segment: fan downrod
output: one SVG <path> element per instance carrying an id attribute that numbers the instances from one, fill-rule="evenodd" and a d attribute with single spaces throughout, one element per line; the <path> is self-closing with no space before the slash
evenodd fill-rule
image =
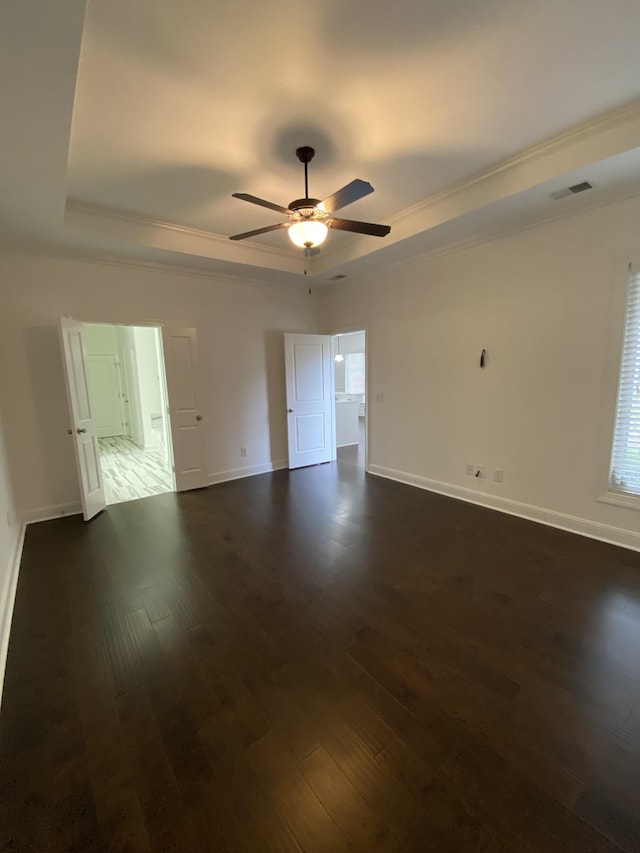
<path id="1" fill-rule="evenodd" d="M 308 164 L 313 158 L 315 154 L 314 148 L 309 146 L 303 146 L 296 149 L 296 155 L 301 163 Z"/>

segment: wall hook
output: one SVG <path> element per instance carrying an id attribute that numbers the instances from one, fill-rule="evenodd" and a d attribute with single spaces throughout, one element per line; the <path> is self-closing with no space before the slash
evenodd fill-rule
<path id="1" fill-rule="evenodd" d="M 482 350 L 480 358 L 480 367 L 483 368 L 485 367 L 486 355 L 486 351 L 487 350 L 483 349 Z"/>

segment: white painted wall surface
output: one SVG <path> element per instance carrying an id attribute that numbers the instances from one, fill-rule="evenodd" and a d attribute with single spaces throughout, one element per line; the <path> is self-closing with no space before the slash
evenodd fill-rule
<path id="1" fill-rule="evenodd" d="M 586 520 L 591 533 L 640 547 L 640 511 L 597 502 L 605 491 L 616 392 L 623 286 L 629 260 L 640 260 L 640 198 L 632 198 L 459 251 L 359 279 L 349 280 L 318 292 L 320 329 L 366 326 L 369 337 L 370 415 L 370 464 L 373 470 L 530 516 L 544 517 L 536 508 L 554 513 L 553 522 L 577 529 Z M 479 482 L 466 475 L 465 463 L 480 463 L 488 476 Z M 492 480 L 493 468 L 505 469 L 502 485 Z M 478 368 L 482 348 L 488 351 L 487 368 Z M 376 402 L 376 392 L 384 395 L 383 402 Z"/>
<path id="2" fill-rule="evenodd" d="M 17 509 L 35 517 L 52 506 L 56 512 L 71 508 L 79 501 L 71 444 L 66 433 L 68 421 L 57 326 L 58 316 L 66 314 L 90 322 L 142 324 L 152 322 L 197 329 L 209 468 L 213 480 L 264 470 L 287 459 L 283 331 L 315 331 L 311 300 L 307 293 L 294 293 L 261 285 L 247 285 L 166 271 L 4 253 L 0 255 L 0 359 L 13 367 L 0 376 L 0 405 L 8 408 L 5 425 L 10 468 L 16 487 Z M 240 446 L 248 448 L 247 458 L 240 458 Z"/>
<path id="3" fill-rule="evenodd" d="M 87 324 L 83 331 L 83 343 L 86 354 L 95 354 L 118 353 L 120 348 L 119 345 L 118 330 L 117 326 L 109 325 L 91 324 Z"/>

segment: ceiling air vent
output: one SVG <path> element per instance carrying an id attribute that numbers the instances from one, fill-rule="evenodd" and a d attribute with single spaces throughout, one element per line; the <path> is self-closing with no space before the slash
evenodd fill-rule
<path id="1" fill-rule="evenodd" d="M 338 281 L 343 279 L 346 278 L 346 274 L 337 274 L 327 279 L 330 281 Z"/>
<path id="2" fill-rule="evenodd" d="M 550 194 L 550 197 L 555 200 L 559 200 L 566 197 L 583 192 L 593 188 L 589 181 L 584 181 L 565 188 L 563 188 Z"/>
<path id="3" fill-rule="evenodd" d="M 592 188 L 592 185 L 587 181 L 583 181 L 583 182 L 570 186 L 569 189 L 571 193 L 575 194 L 583 192 Z"/>

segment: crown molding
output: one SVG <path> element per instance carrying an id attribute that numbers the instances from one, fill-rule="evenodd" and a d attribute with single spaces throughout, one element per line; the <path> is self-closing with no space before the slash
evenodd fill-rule
<path id="1" fill-rule="evenodd" d="M 502 229 L 497 233 L 483 235 L 479 234 L 444 245 L 393 263 L 388 265 L 385 269 L 406 269 L 441 256 L 452 254 L 487 243 L 495 242 L 512 235 L 524 232 L 549 223 L 578 216 L 591 210 L 603 207 L 631 198 L 640 196 L 640 180 L 613 190 L 599 192 L 590 202 L 583 202 L 579 209 L 564 208 L 550 215 L 547 211 L 526 221 L 526 223 L 506 229 Z"/>
<path id="2" fill-rule="evenodd" d="M 546 183 L 578 169 L 588 169 L 591 164 L 605 160 L 640 146 L 640 98 L 618 108 L 608 111 L 532 146 L 490 168 L 446 188 L 394 214 L 384 221 L 392 226 L 391 245 L 479 208 L 542 183 Z M 336 269 L 368 255 L 369 251 L 362 251 L 365 244 L 360 240 L 352 244 L 347 251 L 343 246 L 337 251 L 324 253 L 319 275 L 324 277 Z M 592 141 L 591 150 L 586 147 Z"/>
<path id="3" fill-rule="evenodd" d="M 480 183 L 540 157 L 587 138 L 597 132 L 609 131 L 629 122 L 640 120 L 640 98 L 621 107 L 606 112 L 579 124 L 525 149 L 517 154 L 469 178 L 452 185 L 412 205 L 397 212 L 387 219 L 388 224 L 396 224 L 449 198 L 463 192 Z"/>
<path id="4" fill-rule="evenodd" d="M 0 246 L 0 255 L 17 255 L 22 257 L 81 262 L 104 266 L 109 266 L 203 279 L 208 281 L 253 289 L 270 290 L 291 295 L 307 295 L 311 277 L 300 276 L 300 281 L 288 285 L 263 279 L 232 275 L 198 268 L 153 261 L 146 261 L 114 255 L 76 251 L 64 251 L 48 249 L 29 249 Z"/>
<path id="5" fill-rule="evenodd" d="M 228 246 L 229 237 L 209 231 L 195 228 L 135 213 L 122 209 L 94 203 L 84 202 L 77 199 L 67 198 L 65 204 L 65 212 L 90 217 L 113 220 L 122 223 L 153 228 L 161 230 L 206 240 L 214 244 Z M 294 252 L 251 242 L 252 248 L 266 255 L 290 258 L 296 256 Z"/>
<path id="6" fill-rule="evenodd" d="M 640 139 L 640 99 L 590 119 L 528 148 L 490 168 L 397 212 L 386 220 L 397 232 L 396 243 L 500 199 L 568 173 L 567 162 L 574 156 L 576 160 L 576 169 L 589 162 L 596 162 L 631 149 Z M 189 227 L 120 209 L 68 198 L 64 210 L 82 219 L 109 220 L 133 228 L 147 230 L 147 237 L 136 240 L 143 246 L 151 239 L 148 231 L 159 231 L 179 237 L 201 241 L 203 257 L 224 258 L 229 262 L 260 266 L 261 258 L 265 267 L 295 274 L 295 270 L 288 269 L 296 255 L 291 251 L 247 241 L 254 259 L 246 260 L 229 256 L 228 237 L 209 231 Z M 386 247 L 368 247 L 363 240 L 354 240 L 351 246 L 331 250 L 328 245 L 320 258 L 314 258 L 308 266 L 309 275 L 301 279 L 321 283 L 332 271 Z M 425 258 L 451 251 L 451 246 L 475 244 L 476 240 L 464 241 L 439 247 L 405 261 L 382 265 L 390 267 L 418 263 Z M 526 227 L 574 214 L 563 211 L 527 223 Z M 187 255 L 197 253 L 191 246 L 164 246 Z M 607 204 L 606 198 L 599 198 L 593 205 Z M 624 197 L 629 191 L 614 194 L 613 199 Z M 517 226 L 504 234 L 523 229 Z M 491 236 L 479 240 L 496 239 L 496 234 Z M 198 270 L 193 273 L 201 276 L 203 271 Z M 594 143 L 589 147 L 590 137 Z"/>

